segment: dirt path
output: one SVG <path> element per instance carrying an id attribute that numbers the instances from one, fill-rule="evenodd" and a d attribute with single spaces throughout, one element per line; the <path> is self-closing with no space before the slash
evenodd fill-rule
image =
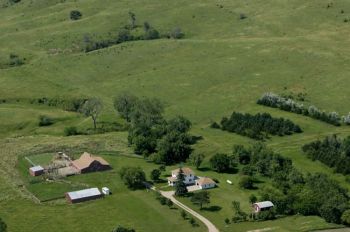
<path id="1" fill-rule="evenodd" d="M 160 191 L 161 194 L 165 197 L 169 199 L 175 204 L 189 213 L 201 221 L 207 226 L 208 230 L 208 232 L 219 232 L 219 230 L 215 227 L 216 226 L 207 219 L 201 215 L 175 199 L 174 194 L 176 192 L 172 191 Z"/>

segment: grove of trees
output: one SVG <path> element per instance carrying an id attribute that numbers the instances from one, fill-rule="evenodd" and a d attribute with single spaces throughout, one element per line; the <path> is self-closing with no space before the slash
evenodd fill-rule
<path id="1" fill-rule="evenodd" d="M 350 136 L 343 139 L 338 137 L 337 135 L 326 136 L 323 140 L 317 140 L 310 143 L 306 144 L 302 147 L 303 152 L 312 160 L 318 160 L 330 167 L 334 168 L 336 172 L 341 173 L 345 175 L 350 174 Z"/>
<path id="2" fill-rule="evenodd" d="M 140 189 L 145 187 L 144 184 L 144 183 L 146 180 L 146 176 L 143 170 L 139 167 L 122 167 L 119 173 L 121 178 L 126 186 L 131 189 Z"/>
<path id="3" fill-rule="evenodd" d="M 302 131 L 299 126 L 288 119 L 278 118 L 273 118 L 270 114 L 266 113 L 252 115 L 248 113 L 244 114 L 236 112 L 233 112 L 230 118 L 224 117 L 221 121 L 221 129 L 227 131 L 232 132 L 258 140 L 263 140 L 270 135 L 280 135 L 278 136 L 290 135 L 294 133 L 301 133 Z"/>
<path id="4" fill-rule="evenodd" d="M 169 120 L 165 120 L 162 114 L 164 110 L 163 104 L 157 99 L 141 98 L 125 93 L 115 98 L 114 105 L 117 112 L 125 119 L 130 122 L 128 138 L 129 144 L 133 146 L 135 153 L 144 155 L 145 157 L 149 157 L 157 163 L 164 163 L 168 165 L 180 162 L 184 162 L 189 156 L 192 150 L 190 145 L 193 143 L 192 138 L 188 132 L 191 127 L 191 122 L 187 119 L 181 116 L 175 117 Z"/>

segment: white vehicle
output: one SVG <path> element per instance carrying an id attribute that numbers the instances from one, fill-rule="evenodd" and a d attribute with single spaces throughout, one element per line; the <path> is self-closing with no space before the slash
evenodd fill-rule
<path id="1" fill-rule="evenodd" d="M 105 195 L 110 195 L 110 191 L 109 188 L 105 187 L 102 188 L 102 193 Z"/>
<path id="2" fill-rule="evenodd" d="M 231 185 L 232 185 L 232 181 L 228 180 L 226 182 Z"/>

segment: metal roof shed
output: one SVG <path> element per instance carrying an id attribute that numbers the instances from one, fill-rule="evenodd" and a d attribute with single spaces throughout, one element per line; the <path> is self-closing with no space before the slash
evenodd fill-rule
<path id="1" fill-rule="evenodd" d="M 34 176 L 38 176 L 43 174 L 44 172 L 44 168 L 39 165 L 37 166 L 36 166 L 29 168 L 29 171 L 30 175 Z"/>
<path id="2" fill-rule="evenodd" d="M 65 194 L 66 196 L 67 201 L 71 203 L 77 203 L 100 198 L 103 196 L 99 190 L 98 188 L 89 188 L 91 189 L 86 189 L 73 192 L 68 192 Z"/>

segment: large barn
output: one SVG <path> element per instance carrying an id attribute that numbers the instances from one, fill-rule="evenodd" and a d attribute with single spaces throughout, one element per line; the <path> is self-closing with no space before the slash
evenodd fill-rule
<path id="1" fill-rule="evenodd" d="M 95 156 L 90 154 L 86 152 L 84 152 L 79 159 L 72 161 L 72 166 L 74 166 L 80 173 L 84 173 L 97 171 L 101 171 L 110 169 L 110 166 L 108 162 L 101 157 Z"/>
<path id="2" fill-rule="evenodd" d="M 77 203 L 100 198 L 103 196 L 101 192 L 100 192 L 98 188 L 89 188 L 91 189 L 86 189 L 78 191 L 72 192 L 68 192 L 65 194 L 66 198 L 69 203 Z"/>

